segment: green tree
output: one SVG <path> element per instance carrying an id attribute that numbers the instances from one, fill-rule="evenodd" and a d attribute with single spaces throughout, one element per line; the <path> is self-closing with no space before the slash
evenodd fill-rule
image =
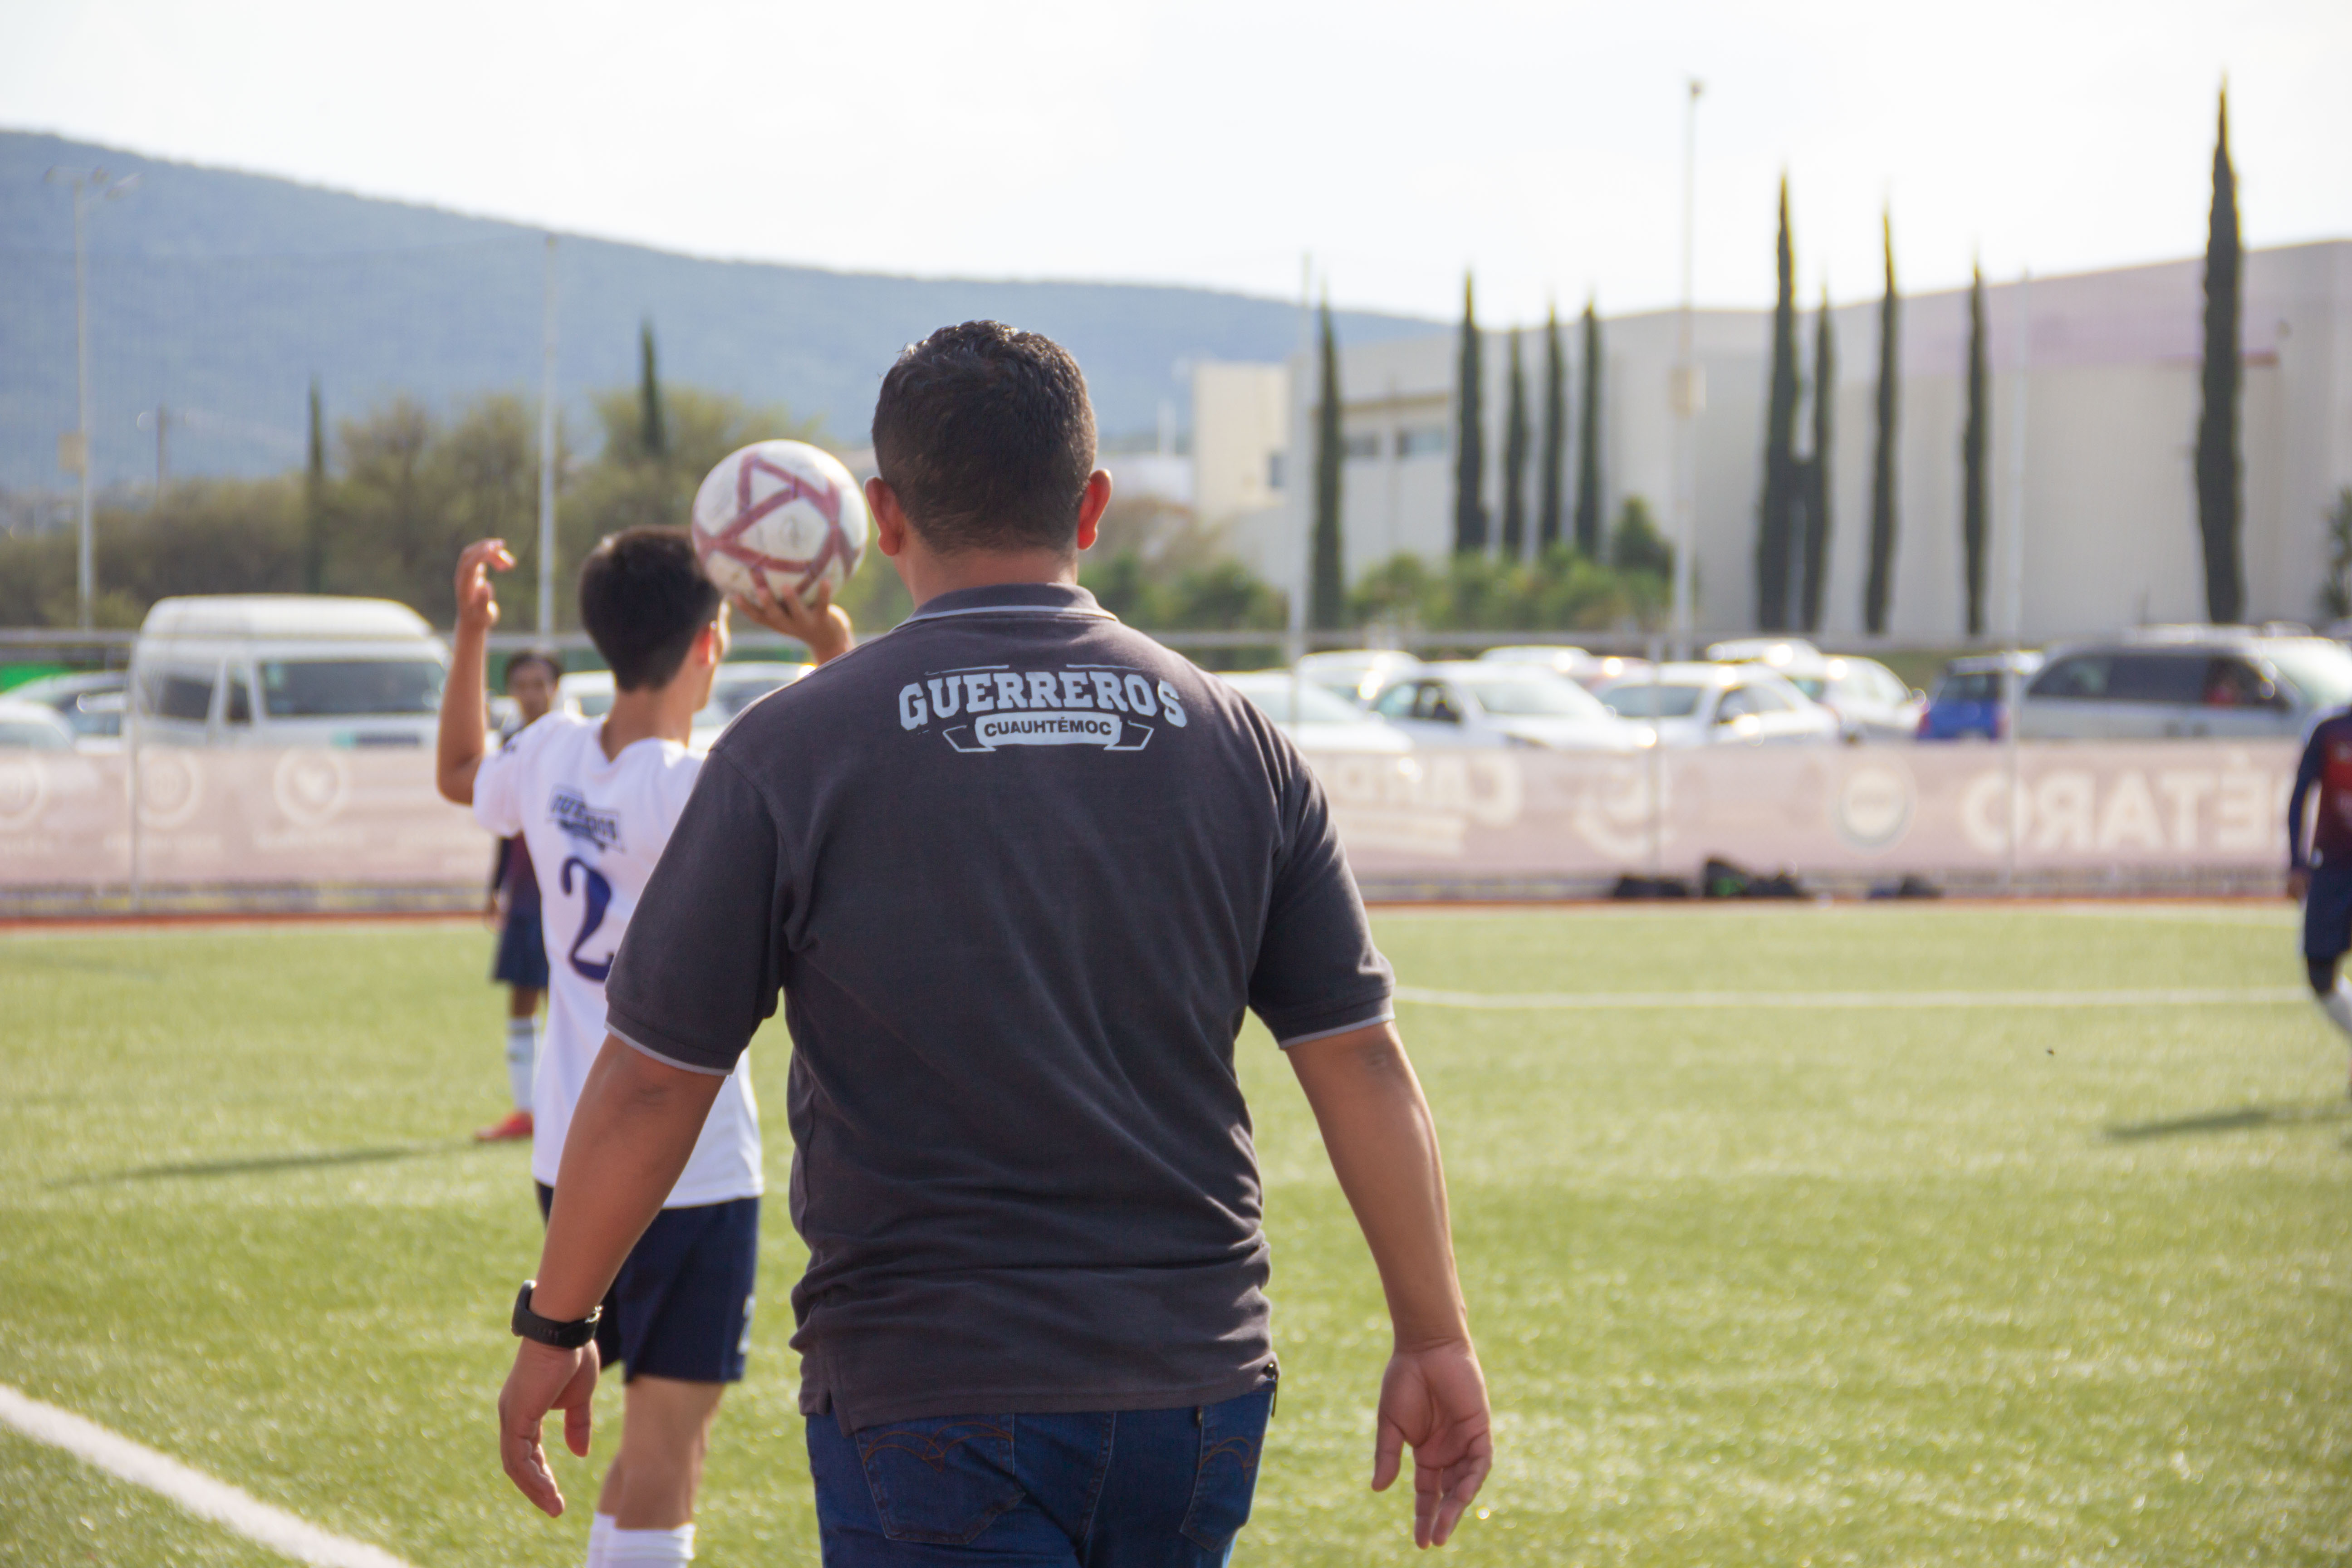
<path id="1" fill-rule="evenodd" d="M 2241 466 L 2239 451 L 2241 358 L 2242 256 L 2233 167 L 2229 154 L 2226 86 L 2221 94 L 2212 165 L 2212 192 L 2204 284 L 2202 400 L 2196 450 L 2196 474 L 2209 618 L 2219 625 L 2242 619 L 2244 598 L 2241 549 Z"/>
<path id="2" fill-rule="evenodd" d="M 1344 448 L 1341 393 L 1332 318 L 1327 297 L 1320 311 L 1320 395 L 1318 407 L 1313 531 L 1313 554 L 1309 607 L 1309 625 L 1318 629 L 1335 629 L 1343 625 L 1346 612 L 1342 499 Z"/>
<path id="3" fill-rule="evenodd" d="M 308 401 L 308 445 L 304 505 L 304 591 L 313 594 L 322 593 L 326 568 L 328 466 L 321 395 L 318 377 L 311 377 Z"/>
<path id="4" fill-rule="evenodd" d="M 1561 543 L 1567 424 L 1564 356 L 1556 304 L 1549 310 L 1546 331 L 1545 390 L 1537 535 L 1538 552 L 1548 551 Z"/>
<path id="5" fill-rule="evenodd" d="M 641 322 L 638 448 L 643 456 L 659 460 L 667 455 L 667 437 L 660 385 L 657 374 L 656 342 L 650 319 Z"/>
<path id="6" fill-rule="evenodd" d="M 1650 574 L 1663 582 L 1671 582 L 1675 549 L 1657 527 L 1645 499 L 1638 494 L 1625 496 L 1610 540 L 1609 563 L 1620 573 Z"/>
<path id="7" fill-rule="evenodd" d="M 1884 636 L 1886 630 L 1893 561 L 1897 531 L 1896 474 L 1899 370 L 1899 305 L 1892 246 L 1890 208 L 1883 216 L 1885 286 L 1880 314 L 1878 377 L 1876 390 L 1871 531 L 1864 608 L 1864 626 L 1871 636 Z"/>
<path id="8" fill-rule="evenodd" d="M 1602 476 L 1601 460 L 1602 372 L 1604 357 L 1601 329 L 1594 300 L 1590 298 L 1582 317 L 1582 380 L 1574 526 L 1575 548 L 1597 561 L 1602 547 Z"/>
<path id="9" fill-rule="evenodd" d="M 2352 484 L 2341 488 L 2332 509 L 2326 515 L 2326 535 L 2328 553 L 2326 572 L 2318 598 L 2320 611 L 2333 621 L 2352 617 Z"/>
<path id="10" fill-rule="evenodd" d="M 1473 279 L 1465 276 L 1464 317 L 1461 329 L 1456 376 L 1455 496 L 1454 513 L 1454 547 L 1456 552 L 1484 552 L 1487 543 L 1487 520 L 1483 498 L 1484 454 L 1482 345 L 1475 318 Z"/>
<path id="11" fill-rule="evenodd" d="M 1966 415 L 1962 437 L 1963 504 L 1962 511 L 1967 634 L 1973 639 L 1984 631 L 1984 597 L 1987 537 L 1986 452 L 1990 416 L 1985 326 L 1985 296 L 1980 267 L 1973 269 L 1969 309 L 1969 336 L 1968 352 Z"/>
<path id="12" fill-rule="evenodd" d="M 1766 632 L 1789 628 L 1790 571 L 1796 525 L 1802 504 L 1802 486 L 1793 447 L 1800 394 L 1793 294 L 1793 260 L 1786 175 L 1780 184 L 1776 253 L 1778 281 L 1772 331 L 1762 491 L 1759 499 L 1755 552 L 1757 627 Z"/>
<path id="13" fill-rule="evenodd" d="M 1814 367 L 1812 453 L 1806 465 L 1805 530 L 1802 567 L 1801 625 L 1807 632 L 1819 630 L 1832 523 L 1832 444 L 1836 377 L 1834 335 L 1829 299 L 1825 288 L 1817 323 Z"/>
<path id="14" fill-rule="evenodd" d="M 1503 458 L 1504 496 L 1502 500 L 1500 538 L 1502 554 L 1515 561 L 1526 554 L 1527 537 L 1525 498 L 1529 435 L 1520 333 L 1515 330 L 1509 334 L 1507 394 Z"/>

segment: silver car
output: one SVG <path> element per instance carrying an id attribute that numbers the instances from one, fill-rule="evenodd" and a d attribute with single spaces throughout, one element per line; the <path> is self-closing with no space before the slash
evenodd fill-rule
<path id="1" fill-rule="evenodd" d="M 1417 746 L 1516 746 L 1585 752 L 1623 752 L 1637 749 L 1641 736 L 1573 680 L 1531 667 L 1480 660 L 1432 663 L 1392 681 L 1372 700 L 1372 710 L 1409 735 Z"/>
<path id="2" fill-rule="evenodd" d="M 1664 663 L 1648 674 L 1603 686 L 1595 695 L 1613 711 L 1650 731 L 1668 748 L 1733 744 L 1752 745 L 1832 742 L 1840 739 L 1843 730 L 1836 714 L 1809 699 L 1790 681 L 1759 663 Z"/>
<path id="3" fill-rule="evenodd" d="M 2053 647 L 2021 703 L 2016 733 L 2022 739 L 2132 739 L 2297 737 L 2320 715 L 2352 703 L 2352 650 L 2326 638 L 2305 636 L 2271 637 L 2237 627 L 2158 627 L 2106 641 Z"/>

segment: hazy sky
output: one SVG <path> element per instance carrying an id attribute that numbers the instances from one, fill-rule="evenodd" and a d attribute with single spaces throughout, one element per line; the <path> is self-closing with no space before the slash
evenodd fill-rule
<path id="1" fill-rule="evenodd" d="M 2352 5 L 2341 0 L 1987 0 L 1955 5 L 1832 0 L 1599 5 L 1212 0 L 973 5 L 968 0 L 850 0 L 822 7 L 693 1 L 339 5 L 310 0 L 0 0 L 0 124 L 714 256 L 915 273 L 1170 280 L 1295 295 L 1307 251 L 1339 303 L 1453 315 L 1465 267 L 1476 268 L 1485 320 L 1536 317 L 1549 296 L 1624 311 L 1677 297 L 1684 79 L 1705 79 L 1698 124 L 1698 293 L 1703 304 L 1769 301 L 1776 176 L 1790 174 L 1801 294 L 1859 298 L 1878 289 L 1878 211 L 1891 198 L 1903 284 L 1916 290 L 1963 282 L 1973 252 L 1995 277 L 2192 255 L 2204 244 L 2215 89 L 2228 74 L 2243 224 L 2252 245 L 2352 235 Z"/>

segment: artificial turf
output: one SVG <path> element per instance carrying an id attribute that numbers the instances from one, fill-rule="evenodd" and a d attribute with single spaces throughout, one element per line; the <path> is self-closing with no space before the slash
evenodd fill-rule
<path id="1" fill-rule="evenodd" d="M 1491 1563 L 2322 1563 L 2352 1555 L 2352 1131 L 2342 1047 L 2306 1002 L 2054 1009 L 1467 1011 L 1407 1003 L 1400 1016 L 1444 1138 L 1465 1283 L 1498 1412 L 1496 1474 L 1447 1556 Z M 500 1110 L 500 998 L 481 980 L 489 939 L 462 924 L 7 936 L 0 953 L 0 1381 L 104 1423 L 320 1523 L 425 1563 L 576 1564 L 614 1400 L 593 1461 L 556 1460 L 574 1511 L 553 1524 L 529 1510 L 497 1471 L 491 1404 L 510 1352 L 503 1315 L 537 1248 L 525 1152 L 466 1139 Z M 1406 984 L 1464 992 L 1984 990 L 2282 987 L 2301 978 L 2285 907 L 2023 908 L 1383 912 L 1377 930 Z M 1363 1490 L 1385 1328 L 1374 1278 L 1279 1055 L 1254 1025 L 1238 1049 L 1267 1176 L 1283 1394 L 1241 1563 L 1359 1564 L 1410 1557 L 1404 1501 Z M 701 1510 L 698 1561 L 718 1565 L 815 1560 L 783 1301 L 802 1258 L 777 1204 L 767 1217 L 752 1374 L 722 1410 Z M 247 1563 L 268 1554 L 54 1451 L 0 1432 L 0 1563 Z M 772 1026 L 754 1057 L 773 1101 L 787 1043 Z M 771 1189 L 781 1193 L 788 1146 L 770 1129 Z"/>

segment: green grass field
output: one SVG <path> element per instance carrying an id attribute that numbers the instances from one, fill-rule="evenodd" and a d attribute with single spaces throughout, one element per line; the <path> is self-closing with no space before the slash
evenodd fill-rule
<path id="1" fill-rule="evenodd" d="M 1407 1005 L 1401 1016 L 1445 1139 L 1464 1275 L 1499 1416 L 1496 1473 L 1448 1556 L 1464 1563 L 2325 1563 L 2352 1557 L 2352 1137 L 2344 1049 L 2307 1002 L 2058 1009 L 1478 1012 Z M 446 924 L 5 936 L 0 958 L 0 1382 L 91 1417 L 324 1525 L 427 1564 L 576 1564 L 588 1510 L 548 1523 L 509 1489 L 496 1465 L 491 1401 L 511 1351 L 503 1319 L 539 1233 L 522 1150 L 467 1141 L 500 1110 L 499 1008 L 479 930 Z M 1789 908 L 1382 914 L 1379 932 L 1406 984 L 1465 992 L 1985 990 L 2286 986 L 2301 979 L 2289 910 L 2241 906 L 2126 909 Z M 1284 1394 L 1241 1563 L 1359 1564 L 1410 1558 L 1406 1504 L 1367 1493 L 1370 1402 L 1385 1342 L 1376 1283 L 1278 1053 L 1255 1026 L 1240 1046 L 1266 1166 Z M 802 1258 L 777 1204 L 770 1208 L 752 1375 L 722 1413 L 700 1521 L 700 1560 L 715 1565 L 814 1563 L 815 1543 L 788 1353 L 786 1292 Z M 262 1563 L 278 1560 L 169 1504 L 0 1428 L 0 1563 Z M 772 1028 L 754 1058 L 772 1106 L 788 1045 Z M 562 1456 L 558 1469 L 576 1506 L 592 1498 L 593 1468 Z M 770 1182 L 780 1193 L 789 1149 L 772 1125 Z"/>

